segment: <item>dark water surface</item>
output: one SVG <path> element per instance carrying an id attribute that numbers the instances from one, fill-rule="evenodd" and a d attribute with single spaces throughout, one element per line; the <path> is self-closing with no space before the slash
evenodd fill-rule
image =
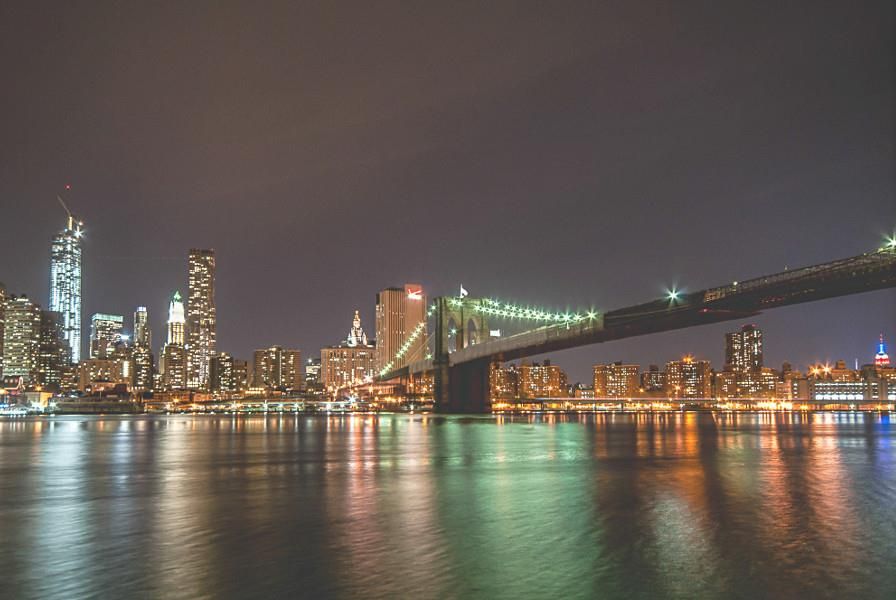
<path id="1" fill-rule="evenodd" d="M 73 417 L 0 421 L 0 598 L 202 598 L 206 597 L 567 598 L 896 598 L 896 430 L 888 416 L 853 414 L 675 414 L 516 418 L 466 418 L 423 416 L 256 417 L 202 416 Z"/>

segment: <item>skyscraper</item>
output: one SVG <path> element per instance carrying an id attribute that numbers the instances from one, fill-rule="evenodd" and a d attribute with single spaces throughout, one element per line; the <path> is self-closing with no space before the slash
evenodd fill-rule
<path id="1" fill-rule="evenodd" d="M 359 311 L 355 310 L 351 330 L 343 343 L 321 349 L 319 377 L 326 389 L 333 390 L 346 385 L 362 383 L 373 377 L 375 365 L 375 348 L 370 344 L 362 327 Z"/>
<path id="2" fill-rule="evenodd" d="M 216 312 L 214 298 L 215 258 L 214 251 L 206 249 L 190 249 L 189 254 L 189 262 L 187 323 L 188 386 L 195 388 L 207 388 L 209 381 L 209 365 L 216 348 Z"/>
<path id="3" fill-rule="evenodd" d="M 890 359 L 887 353 L 886 345 L 884 341 L 883 335 L 881 332 L 879 339 L 878 350 L 875 356 L 874 364 L 878 367 L 890 367 Z"/>
<path id="4" fill-rule="evenodd" d="M 70 349 L 63 336 L 63 321 L 62 316 L 59 312 L 42 310 L 41 314 L 39 346 L 38 351 L 38 380 L 41 385 L 58 388 L 71 361 L 69 357 Z"/>
<path id="5" fill-rule="evenodd" d="M 58 312 L 62 314 L 63 335 L 71 350 L 71 360 L 76 363 L 81 359 L 81 243 L 83 222 L 74 217 L 59 197 L 67 213 L 66 228 L 53 238 L 51 248 L 50 283 L 50 293 L 49 310 Z"/>
<path id="6" fill-rule="evenodd" d="M 167 338 L 166 345 L 176 345 L 183 346 L 185 342 L 185 311 L 181 296 L 179 291 L 175 291 L 169 304 L 167 327 Z"/>
<path id="7" fill-rule="evenodd" d="M 5 319 L 5 306 L 7 298 L 5 286 L 0 281 L 0 377 L 2 377 L 3 371 L 3 356 L 4 352 L 3 347 L 3 343 Z"/>
<path id="8" fill-rule="evenodd" d="M 727 367 L 737 373 L 745 373 L 760 369 L 763 365 L 762 331 L 753 324 L 743 325 L 740 331 L 727 333 L 725 337 L 726 344 L 725 353 L 725 360 Z"/>
<path id="9" fill-rule="evenodd" d="M 24 296 L 19 297 L 11 296 L 6 302 L 4 334 L 4 358 L 3 373 L 4 377 L 22 377 L 26 383 L 33 383 L 37 381 L 39 366 L 39 353 L 41 322 L 41 310 L 39 306 Z"/>
<path id="10" fill-rule="evenodd" d="M 146 306 L 138 306 L 133 317 L 133 326 L 134 344 L 136 347 L 143 346 L 151 348 L 151 332 L 148 321 L 148 312 Z"/>
<path id="11" fill-rule="evenodd" d="M 420 323 L 425 323 L 426 315 L 426 299 L 421 285 L 408 283 L 402 288 L 388 288 L 379 292 L 376 297 L 375 331 L 376 335 L 376 370 L 381 371 L 391 360 L 393 369 L 399 368 L 408 363 L 424 359 L 426 352 L 426 338 L 425 331 L 416 338 L 401 358 L 397 359 L 396 355 Z"/>
<path id="12" fill-rule="evenodd" d="M 285 349 L 279 346 L 273 346 L 267 349 L 256 350 L 254 354 L 254 386 L 281 390 L 300 389 L 302 380 L 302 364 L 299 350 L 293 349 Z"/>
<path id="13" fill-rule="evenodd" d="M 124 318 L 122 315 L 118 315 L 99 313 L 95 313 L 91 319 L 91 328 L 89 357 L 92 359 L 101 359 L 110 358 L 114 352 L 116 347 L 122 340 L 122 334 Z"/>

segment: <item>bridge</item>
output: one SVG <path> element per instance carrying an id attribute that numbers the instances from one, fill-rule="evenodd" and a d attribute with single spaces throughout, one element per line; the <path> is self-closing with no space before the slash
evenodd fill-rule
<path id="1" fill-rule="evenodd" d="M 428 323 L 421 323 L 409 334 L 408 340 L 388 365 L 376 376 L 378 381 L 401 380 L 432 373 L 436 411 L 452 413 L 478 413 L 490 411 L 489 377 L 491 364 L 583 346 L 637 336 L 746 318 L 774 308 L 888 288 L 896 286 L 896 240 L 890 240 L 885 247 L 860 255 L 688 293 L 671 292 L 664 298 L 603 313 L 588 311 L 559 313 L 519 306 L 492 299 L 444 296 L 435 298 L 428 311 L 432 333 L 427 337 Z M 534 328 L 513 335 L 491 338 L 489 324 L 503 320 L 531 322 Z M 411 356 L 411 349 L 419 337 L 426 338 L 426 356 Z"/>

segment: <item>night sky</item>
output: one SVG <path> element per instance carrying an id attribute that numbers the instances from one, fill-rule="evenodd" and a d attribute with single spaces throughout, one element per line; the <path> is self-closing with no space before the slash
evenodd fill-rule
<path id="1" fill-rule="evenodd" d="M 156 347 L 163 342 L 168 297 L 175 288 L 185 291 L 189 247 L 211 247 L 217 251 L 218 347 L 242 358 L 270 344 L 298 347 L 308 356 L 346 336 L 356 307 L 372 336 L 374 294 L 383 287 L 419 280 L 431 295 L 456 292 L 462 282 L 473 296 L 493 296 L 556 308 L 615 308 L 657 297 L 671 284 L 692 290 L 876 249 L 896 225 L 894 38 L 893 2 L 735 3 L 731 2 L 347 3 L 79 3 L 8 1 L 0 4 L 0 56 L 4 86 L 0 101 L 0 278 L 9 290 L 47 302 L 50 237 L 65 224 L 54 194 L 71 182 L 70 206 L 85 220 L 83 319 L 98 311 L 130 315 L 138 304 L 148 305 Z M 871 359 L 879 331 L 896 343 L 896 291 L 890 290 L 772 311 L 754 320 L 765 330 L 767 363 Z M 690 351 L 721 366 L 724 334 L 738 322 L 582 348 L 553 356 L 577 380 L 589 380 L 592 362 L 618 360 L 660 364 Z"/>

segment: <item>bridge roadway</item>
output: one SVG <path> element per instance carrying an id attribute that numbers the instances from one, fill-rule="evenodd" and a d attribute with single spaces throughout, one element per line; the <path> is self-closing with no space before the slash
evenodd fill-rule
<path id="1" fill-rule="evenodd" d="M 661 299 L 600 314 L 596 317 L 568 324 L 561 323 L 543 326 L 521 333 L 461 348 L 439 359 L 438 350 L 435 359 L 415 362 L 379 378 L 385 380 L 432 371 L 460 369 L 469 364 L 481 370 L 482 366 L 497 361 L 506 361 L 598 343 L 642 335 L 746 318 L 768 309 L 887 288 L 896 287 L 896 248 L 891 244 L 876 251 L 827 263 L 796 269 L 685 294 L 675 299 Z M 483 376 L 480 372 L 474 379 L 481 382 Z"/>

